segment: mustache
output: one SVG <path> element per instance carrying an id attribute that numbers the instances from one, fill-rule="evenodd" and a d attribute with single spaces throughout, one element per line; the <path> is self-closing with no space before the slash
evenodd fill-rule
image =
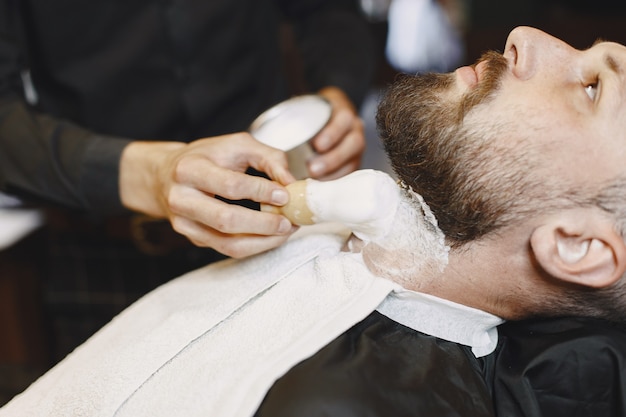
<path id="1" fill-rule="evenodd" d="M 489 100 L 499 88 L 503 77 L 508 67 L 508 63 L 501 53 L 494 51 L 487 51 L 475 62 L 474 67 L 481 62 L 486 62 L 480 83 L 471 91 L 464 96 L 459 107 L 459 121 L 463 120 L 469 111 L 476 106 Z"/>

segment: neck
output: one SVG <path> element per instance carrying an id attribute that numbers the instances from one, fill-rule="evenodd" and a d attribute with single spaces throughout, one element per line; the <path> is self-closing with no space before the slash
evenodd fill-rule
<path id="1" fill-rule="evenodd" d="M 520 240 L 519 244 L 500 238 L 475 242 L 450 252 L 448 264 L 442 272 L 434 270 L 427 271 L 422 275 L 410 279 L 410 285 L 403 284 L 405 288 L 425 293 L 485 311 L 506 319 L 518 319 L 527 315 L 536 299 L 535 295 L 539 290 L 538 284 L 525 241 Z"/>

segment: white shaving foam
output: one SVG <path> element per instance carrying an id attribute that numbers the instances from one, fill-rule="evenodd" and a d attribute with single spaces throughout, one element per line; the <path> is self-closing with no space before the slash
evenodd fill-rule
<path id="1" fill-rule="evenodd" d="M 435 217 L 421 196 L 407 187 L 397 183 L 388 174 L 374 170 L 360 170 L 334 181 L 321 182 L 312 179 L 307 180 L 306 195 L 307 204 L 314 216 L 313 221 L 317 223 L 328 222 L 340 222 L 352 230 L 354 235 L 363 241 L 364 245 L 361 249 L 365 263 L 376 274 L 399 282 L 415 276 L 425 269 L 442 271 L 447 266 L 449 249 L 445 242 L 445 236 L 439 228 Z"/>
<path id="2" fill-rule="evenodd" d="M 437 221 L 430 209 L 421 196 L 409 188 L 401 188 L 401 198 L 392 223 L 384 235 L 370 241 L 366 243 L 362 250 L 363 259 L 370 270 L 376 274 L 399 283 L 409 283 L 413 286 L 420 280 L 425 278 L 423 272 L 442 272 L 448 263 L 449 248 L 445 242 L 445 236 L 438 226 Z"/>

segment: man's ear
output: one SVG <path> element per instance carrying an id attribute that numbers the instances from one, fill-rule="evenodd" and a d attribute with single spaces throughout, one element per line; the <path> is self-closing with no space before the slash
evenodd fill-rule
<path id="1" fill-rule="evenodd" d="M 613 222 L 606 216 L 599 213 L 594 209 L 576 209 L 550 218 L 532 232 L 530 240 L 531 249 L 536 259 L 544 270 L 557 279 L 591 287 L 600 288 L 609 286 L 620 279 L 626 269 L 626 246 L 620 234 L 615 231 Z"/>

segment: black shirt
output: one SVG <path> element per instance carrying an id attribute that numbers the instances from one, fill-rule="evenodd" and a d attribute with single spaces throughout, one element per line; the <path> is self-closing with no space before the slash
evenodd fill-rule
<path id="1" fill-rule="evenodd" d="M 117 188 L 119 155 L 129 139 L 190 141 L 198 138 L 245 130 L 256 115 L 289 95 L 282 57 L 285 27 L 291 27 L 300 53 L 306 85 L 312 92 L 327 85 L 341 87 L 357 105 L 364 96 L 373 72 L 373 52 L 366 22 L 360 18 L 355 1 L 343 0 L 139 0 L 133 1 L 111 0 L 0 0 L 0 189 L 29 193 L 73 207 L 105 212 L 122 211 Z M 27 69 L 30 73 L 38 98 L 36 106 L 29 105 L 24 98 L 22 80 Z"/>

